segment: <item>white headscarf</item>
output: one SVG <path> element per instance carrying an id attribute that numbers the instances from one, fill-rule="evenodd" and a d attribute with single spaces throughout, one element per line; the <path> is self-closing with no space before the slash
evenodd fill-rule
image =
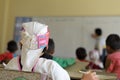
<path id="1" fill-rule="evenodd" d="M 22 67 L 23 71 L 31 71 L 32 67 L 33 69 L 34 64 L 37 60 L 43 53 L 42 52 L 45 47 L 47 47 L 48 43 L 49 36 L 48 27 L 47 25 L 36 22 L 26 22 L 28 23 L 23 23 L 22 26 L 21 37 L 21 41 L 20 41 L 22 45 L 21 59 L 21 63 L 23 67 L 23 69 Z"/>
<path id="2" fill-rule="evenodd" d="M 101 61 L 100 60 L 100 56 L 98 51 L 96 50 L 92 50 L 94 51 L 90 51 L 89 56 L 91 61 L 95 64 L 102 68 L 103 68 L 103 65 Z"/>

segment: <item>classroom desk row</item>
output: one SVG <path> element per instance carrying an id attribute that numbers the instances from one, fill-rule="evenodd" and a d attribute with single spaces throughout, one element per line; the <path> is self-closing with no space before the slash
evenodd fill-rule
<path id="1" fill-rule="evenodd" d="M 78 71 L 83 70 L 85 71 L 85 66 L 89 64 L 85 62 L 76 62 L 75 64 L 66 68 L 65 68 L 69 74 L 72 79 L 80 79 L 82 77 L 83 73 L 81 73 Z M 101 80 L 116 80 L 116 78 L 117 78 L 115 74 L 111 73 L 107 73 L 103 70 L 93 70 L 91 71 L 95 71 L 98 76 L 100 79 Z"/>
<path id="2" fill-rule="evenodd" d="M 25 72 L 21 71 L 23 72 L 10 70 L 5 70 L 4 68 L 0 68 L 0 80 L 40 80 L 40 78 L 41 78 L 39 73 Z"/>
<path id="3" fill-rule="evenodd" d="M 15 80 L 15 78 L 20 78 L 18 77 L 22 78 L 20 77 L 27 79 L 28 80 L 32 80 L 30 79 L 35 80 L 40 80 L 40 74 L 38 73 L 24 72 L 15 71 L 9 70 L 5 70 L 1 64 L 0 67 L 0 80 Z M 73 65 L 66 68 L 65 69 L 69 74 L 72 79 L 80 79 L 81 78 L 83 74 L 79 72 L 79 70 L 83 70 L 85 68 L 83 67 L 87 65 L 87 63 L 82 62 L 78 62 Z M 116 75 L 112 73 L 107 73 L 103 70 L 95 70 L 95 71 L 100 79 L 101 80 L 116 80 Z"/>

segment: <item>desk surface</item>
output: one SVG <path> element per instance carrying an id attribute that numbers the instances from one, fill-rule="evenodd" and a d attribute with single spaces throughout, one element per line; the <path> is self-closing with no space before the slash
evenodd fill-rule
<path id="1" fill-rule="evenodd" d="M 84 65 L 85 66 L 89 63 L 81 62 L 76 62 L 75 64 L 66 68 L 65 68 L 69 74 L 71 78 L 76 79 L 80 79 L 81 78 L 83 74 L 79 72 L 79 70 L 83 70 L 84 69 Z M 101 80 L 115 80 L 116 79 L 116 75 L 112 73 L 107 73 L 103 70 L 95 70 L 95 71 L 100 79 Z"/>
<path id="2" fill-rule="evenodd" d="M 66 68 L 64 69 L 67 70 L 68 73 L 68 72 L 71 78 L 73 78 L 73 79 L 80 79 L 82 77 L 83 74 L 79 72 L 79 70 L 83 70 L 85 65 L 86 66 L 88 63 L 84 63 L 84 62 L 77 62 L 73 65 Z M 104 70 L 95 70 L 96 73 L 96 72 L 99 78 L 100 78 L 100 80 L 115 80 L 116 79 L 116 75 L 112 73 L 106 73 Z M 17 72 L 18 75 L 20 75 L 22 73 L 22 76 L 27 77 L 25 75 L 27 75 L 27 76 L 29 75 L 29 76 L 31 76 L 30 78 L 34 75 L 34 77 L 36 76 L 37 79 L 36 80 L 38 79 L 38 77 L 40 77 L 39 75 L 37 75 L 35 73 L 33 74 L 33 73 L 28 74 L 24 72 Z M 5 70 L 3 71 L 3 65 L 0 64 L 0 71 L 3 72 L 3 74 L 4 74 L 8 72 L 8 70 Z M 13 74 L 16 75 L 16 72 L 15 71 L 10 71 L 11 72 L 11 74 Z M 1 80 L 1 78 L 0 79 Z M 8 76 L 8 75 L 7 75 Z M 3 76 L 2 76 L 3 77 Z M 40 78 L 39 79 L 40 79 Z M 2 80 L 3 80 L 3 79 Z"/>
<path id="3" fill-rule="evenodd" d="M 4 67 L 1 63 L 0 66 L 0 68 L 3 68 Z"/>
<path id="4" fill-rule="evenodd" d="M 39 73 L 25 72 L 21 71 L 23 72 L 18 71 L 6 70 L 4 68 L 0 68 L 0 80 L 40 80 L 40 74 Z M 23 79 L 18 79 L 20 78 L 25 78 Z"/>

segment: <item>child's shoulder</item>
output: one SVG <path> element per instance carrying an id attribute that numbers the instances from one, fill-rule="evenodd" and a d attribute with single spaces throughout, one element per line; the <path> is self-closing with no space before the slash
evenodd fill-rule
<path id="1" fill-rule="evenodd" d="M 108 59 L 113 59 L 120 58 L 120 52 L 115 52 L 113 53 L 108 55 Z"/>

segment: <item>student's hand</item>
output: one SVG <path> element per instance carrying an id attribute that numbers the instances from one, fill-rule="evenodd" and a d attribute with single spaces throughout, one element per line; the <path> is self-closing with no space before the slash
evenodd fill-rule
<path id="1" fill-rule="evenodd" d="M 83 76 L 81 80 L 99 80 L 99 79 L 95 72 L 87 72 L 89 73 L 85 73 Z"/>

